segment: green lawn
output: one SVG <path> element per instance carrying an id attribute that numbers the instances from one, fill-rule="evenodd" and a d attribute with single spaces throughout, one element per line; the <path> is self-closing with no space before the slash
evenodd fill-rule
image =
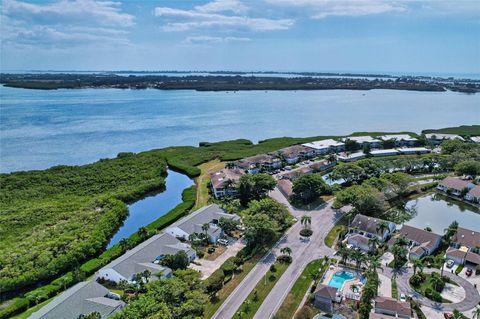
<path id="1" fill-rule="evenodd" d="M 210 173 L 223 169 L 225 166 L 225 162 L 222 162 L 217 159 L 205 163 L 198 166 L 201 170 L 201 174 L 196 178 L 197 192 L 196 205 L 195 203 L 194 211 L 208 204 L 208 201 L 210 197 L 209 192 Z"/>
<path id="2" fill-rule="evenodd" d="M 272 272 L 269 270 L 262 280 L 258 283 L 254 289 L 240 307 L 237 312 L 234 318 L 238 318 L 247 319 L 253 318 L 256 312 L 260 307 L 266 297 L 275 285 L 290 264 L 283 263 L 279 262 L 275 262 L 276 271 Z M 241 311 L 242 315 L 238 316 Z"/>
<path id="3" fill-rule="evenodd" d="M 324 258 L 320 258 L 309 263 L 303 271 L 300 276 L 296 281 L 292 288 L 280 307 L 275 316 L 276 319 L 291 319 L 295 313 L 313 280 L 310 274 L 323 266 Z M 325 271 L 327 263 L 322 269 L 322 273 Z"/>
<path id="4" fill-rule="evenodd" d="M 339 234 L 347 230 L 348 221 L 350 217 L 348 214 L 342 217 L 337 223 L 329 232 L 325 238 L 325 243 L 328 247 L 332 247 L 335 241 Z"/>
<path id="5" fill-rule="evenodd" d="M 398 299 L 398 291 L 396 278 L 396 274 L 393 274 L 392 278 L 391 279 L 391 297 L 397 299 Z"/>

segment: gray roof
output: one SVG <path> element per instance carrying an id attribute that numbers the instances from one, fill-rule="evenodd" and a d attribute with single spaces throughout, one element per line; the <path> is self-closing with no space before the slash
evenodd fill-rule
<path id="1" fill-rule="evenodd" d="M 407 225 L 403 225 L 399 233 L 404 236 L 410 240 L 430 249 L 434 247 L 436 243 L 440 241 L 442 236 L 428 231 L 417 228 Z"/>
<path id="2" fill-rule="evenodd" d="M 350 226 L 352 228 L 358 228 L 358 230 L 370 233 L 371 234 L 382 235 L 384 235 L 379 233 L 379 231 L 377 227 L 382 221 L 389 225 L 392 223 L 388 221 L 387 221 L 377 218 L 364 215 L 360 214 L 357 214 L 352 222 Z"/>
<path id="3" fill-rule="evenodd" d="M 170 272 L 167 268 L 152 263 L 161 255 L 174 254 L 180 251 L 185 251 L 187 255 L 192 256 L 194 252 L 189 245 L 183 243 L 173 236 L 167 233 L 163 233 L 154 236 L 148 239 L 134 248 L 128 251 L 123 255 L 108 264 L 104 268 L 111 268 L 113 269 L 124 277 L 128 279 L 133 275 L 147 269 L 153 272 Z"/>
<path id="4" fill-rule="evenodd" d="M 106 297 L 109 292 L 109 290 L 93 280 L 79 283 L 67 290 L 29 317 L 31 319 L 76 319 L 83 314 L 85 315 L 95 311 L 99 312 L 102 316 L 102 318 L 106 318 L 114 312 L 125 306 L 123 301 L 111 299 Z"/>
<path id="5" fill-rule="evenodd" d="M 232 219 L 239 221 L 240 217 L 234 214 L 225 213 L 225 211 L 216 204 L 212 204 L 201 208 L 171 225 L 169 228 L 173 227 L 177 227 L 189 234 L 198 233 L 203 233 L 202 226 L 204 224 L 209 223 L 210 227 L 207 234 L 214 235 L 218 233 L 216 232 L 221 232 L 221 229 L 211 224 L 214 220 L 218 221 L 222 218 Z"/>

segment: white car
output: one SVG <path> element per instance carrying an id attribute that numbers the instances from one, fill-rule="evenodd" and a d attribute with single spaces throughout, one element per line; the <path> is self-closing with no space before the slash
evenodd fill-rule
<path id="1" fill-rule="evenodd" d="M 240 224 L 236 226 L 237 230 L 244 231 L 246 229 L 244 225 Z"/>
<path id="2" fill-rule="evenodd" d="M 455 262 L 451 259 L 449 259 L 446 264 L 447 268 L 452 268 L 454 266 Z"/>
<path id="3" fill-rule="evenodd" d="M 298 219 L 297 218 L 293 218 L 292 220 L 294 223 L 298 222 Z"/>
<path id="4" fill-rule="evenodd" d="M 227 239 L 218 239 L 217 242 L 218 243 L 222 245 L 223 245 L 227 246 L 229 242 Z"/>
<path id="5" fill-rule="evenodd" d="M 406 300 L 406 295 L 402 293 L 400 296 L 400 301 L 405 302 Z"/>

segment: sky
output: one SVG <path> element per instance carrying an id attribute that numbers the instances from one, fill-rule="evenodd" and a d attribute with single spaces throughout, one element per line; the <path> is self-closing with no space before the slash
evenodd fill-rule
<path id="1" fill-rule="evenodd" d="M 387 1 L 383 0 L 222 0 L 192 1 L 186 0 L 166 1 L 73 0 L 39 1 L 1 0 L 1 56 L 0 67 L 1 71 L 16 70 L 177 70 L 296 71 L 423 74 L 480 74 L 480 1 L 414 0 Z"/>

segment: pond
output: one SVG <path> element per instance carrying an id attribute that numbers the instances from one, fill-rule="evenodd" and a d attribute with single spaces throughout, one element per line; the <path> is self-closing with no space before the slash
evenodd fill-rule
<path id="1" fill-rule="evenodd" d="M 441 194 L 433 193 L 408 201 L 405 206 L 408 210 L 412 209 L 416 212 L 411 219 L 404 223 L 408 225 L 423 229 L 426 227 L 430 227 L 434 233 L 443 234 L 445 229 L 455 220 L 459 223 L 459 226 L 476 231 L 480 231 L 480 211 L 474 207 L 465 203 L 451 199 Z"/>
<path id="2" fill-rule="evenodd" d="M 107 247 L 108 248 L 119 242 L 123 238 L 127 238 L 134 233 L 141 227 L 149 224 L 164 215 L 177 205 L 182 202 L 182 191 L 189 186 L 193 185 L 193 181 L 185 175 L 169 170 L 166 179 L 166 190 L 163 192 L 156 195 L 147 197 L 134 203 L 129 206 L 129 215 L 126 219 L 123 224 L 111 240 Z"/>

